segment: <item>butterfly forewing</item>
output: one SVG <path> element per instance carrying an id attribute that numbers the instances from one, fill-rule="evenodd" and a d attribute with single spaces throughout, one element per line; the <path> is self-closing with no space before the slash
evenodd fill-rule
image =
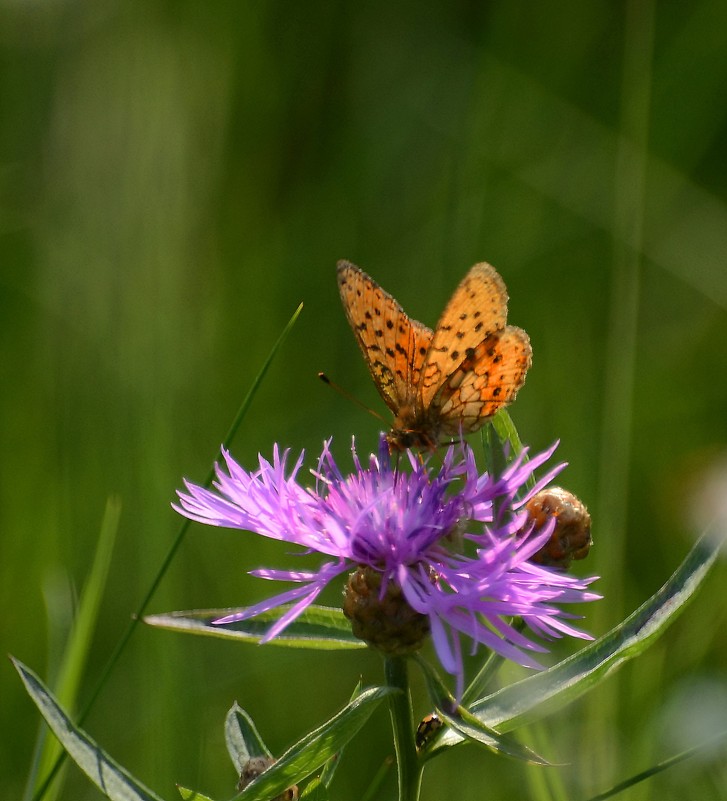
<path id="1" fill-rule="evenodd" d="M 484 262 L 473 266 L 458 286 L 447 305 L 435 329 L 431 346 L 425 362 L 421 392 L 423 406 L 428 405 L 447 376 L 453 372 L 467 356 L 468 350 L 476 347 L 492 333 L 504 329 L 506 322 L 508 296 L 504 283 L 493 267 Z"/>
<path id="2" fill-rule="evenodd" d="M 349 262 L 341 261 L 338 265 L 338 281 L 340 294 L 346 315 L 356 337 L 377 389 L 391 410 L 396 414 L 402 406 L 416 403 L 415 390 L 420 384 L 422 366 L 432 340 L 432 330 L 408 316 L 398 302 L 363 271 Z"/>

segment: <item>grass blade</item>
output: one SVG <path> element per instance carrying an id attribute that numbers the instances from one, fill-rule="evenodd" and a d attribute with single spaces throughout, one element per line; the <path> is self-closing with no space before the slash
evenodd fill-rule
<path id="1" fill-rule="evenodd" d="M 55 694 L 60 704 L 69 710 L 74 708 L 87 659 L 109 569 L 121 511 L 120 499 L 114 497 L 108 499 L 101 526 L 97 545 L 91 570 L 82 592 L 78 610 L 57 677 Z M 61 755 L 62 749 L 57 741 L 42 736 L 38 739 L 41 744 L 35 777 L 48 775 L 53 765 Z M 57 784 L 51 796 L 55 796 L 60 788 Z"/>

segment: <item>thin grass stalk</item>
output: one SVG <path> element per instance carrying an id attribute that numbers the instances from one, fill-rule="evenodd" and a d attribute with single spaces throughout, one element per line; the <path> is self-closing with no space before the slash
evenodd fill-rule
<path id="1" fill-rule="evenodd" d="M 621 118 L 616 162 L 613 231 L 614 250 L 606 361 L 604 376 L 604 402 L 599 464 L 599 491 L 595 518 L 601 543 L 599 569 L 606 578 L 609 604 L 596 611 L 596 616 L 608 614 L 610 620 L 622 618 L 624 613 L 624 574 L 628 493 L 632 440 L 634 382 L 636 367 L 637 335 L 649 125 L 655 7 L 652 0 L 630 0 L 627 4 L 621 94 Z M 619 689 L 619 679 L 613 680 L 591 699 L 587 733 L 582 742 L 597 744 L 585 757 L 582 777 L 586 786 L 596 778 L 611 775 L 615 758 L 611 746 Z"/>

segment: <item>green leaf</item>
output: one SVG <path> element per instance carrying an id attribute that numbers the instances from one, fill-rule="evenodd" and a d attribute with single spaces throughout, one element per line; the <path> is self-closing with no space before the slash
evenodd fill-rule
<path id="1" fill-rule="evenodd" d="M 230 609 L 193 610 L 146 616 L 143 621 L 151 626 L 205 636 L 239 640 L 250 643 L 258 643 L 269 629 L 291 606 L 285 605 L 258 615 L 253 619 L 218 625 L 213 625 L 213 621 L 242 610 Z M 280 634 L 267 644 L 276 646 L 325 650 L 358 649 L 367 648 L 366 644 L 352 635 L 350 623 L 340 609 L 313 605 L 307 609 Z"/>
<path id="2" fill-rule="evenodd" d="M 344 749 L 342 748 L 330 757 L 326 762 L 320 775 L 316 780 L 327 790 L 331 784 L 336 771 L 341 762 L 341 759 Z"/>
<path id="3" fill-rule="evenodd" d="M 225 739 L 228 751 L 238 775 L 244 764 L 254 757 L 261 757 L 272 758 L 272 754 L 267 747 L 258 732 L 250 715 L 235 702 L 225 718 Z"/>
<path id="4" fill-rule="evenodd" d="M 543 766 L 553 766 L 554 763 L 550 762 L 538 754 L 532 749 L 521 743 L 510 735 L 498 732 L 488 727 L 474 715 L 463 708 L 458 708 L 456 714 L 448 714 L 443 710 L 438 710 L 438 714 L 449 727 L 470 742 L 479 744 L 496 753 L 531 764 Z"/>
<path id="5" fill-rule="evenodd" d="M 320 778 L 315 778 L 309 782 L 300 796 L 301 801 L 329 801 L 329 795 L 327 787 Z"/>
<path id="6" fill-rule="evenodd" d="M 327 791 L 331 784 L 342 758 L 345 747 L 343 746 L 327 759 L 320 774 L 317 778 L 316 776 L 315 782 L 319 783 Z M 362 693 L 362 684 L 360 678 L 349 698 L 352 703 Z"/>
<path id="7" fill-rule="evenodd" d="M 111 496 L 107 501 L 90 573 L 83 590 L 71 634 L 68 640 L 55 684 L 55 696 L 60 704 L 69 709 L 74 708 L 89 651 L 109 569 L 121 511 L 120 499 Z M 58 760 L 61 750 L 59 743 L 55 740 L 45 740 L 38 763 L 37 775 L 44 778 L 50 775 L 54 765 Z M 57 794 L 61 784 L 55 783 L 52 797 Z"/>
<path id="8" fill-rule="evenodd" d="M 417 661 L 424 673 L 431 699 L 440 718 L 456 733 L 467 740 L 484 746 L 497 753 L 532 764 L 547 766 L 551 764 L 531 749 L 523 745 L 511 736 L 501 734 L 485 724 L 469 711 L 457 703 L 433 667 L 422 658 L 417 656 Z"/>
<path id="9" fill-rule="evenodd" d="M 543 717 L 571 702 L 602 681 L 625 662 L 640 654 L 665 631 L 684 609 L 708 574 L 719 552 L 719 543 L 705 535 L 697 543 L 680 566 L 660 590 L 630 616 L 607 634 L 551 668 L 507 687 L 473 704 L 470 708 L 485 725 L 507 731 Z M 437 749 L 461 743 L 464 738 L 456 732 L 447 731 L 435 741 L 432 748 Z"/>
<path id="10" fill-rule="evenodd" d="M 513 455 L 516 456 L 523 450 L 523 446 L 516 428 L 509 414 L 505 409 L 500 409 L 492 419 L 491 423 L 497 434 L 501 443 L 509 442 L 512 448 Z"/>
<path id="11" fill-rule="evenodd" d="M 273 756 L 262 739 L 250 715 L 235 702 L 226 717 L 225 726 L 225 737 L 228 750 L 236 771 L 240 773 L 243 767 L 252 757 L 264 757 L 272 760 Z M 320 776 L 315 778 L 315 784 L 321 787 L 320 793 L 316 798 L 327 798 L 327 789 L 330 785 L 340 760 L 342 749 L 330 756 L 323 766 Z M 351 697 L 352 702 L 361 694 L 361 684 L 359 680 Z M 310 781 L 308 788 L 314 783 Z"/>
<path id="12" fill-rule="evenodd" d="M 300 782 L 324 764 L 358 732 L 381 701 L 393 692 L 389 687 L 368 688 L 332 718 L 288 749 L 275 763 L 258 778 L 251 782 L 237 798 L 243 801 L 268 801 L 284 791 L 289 787 Z"/>
<path id="13" fill-rule="evenodd" d="M 74 725 L 36 674 L 17 660 L 11 657 L 29 694 L 39 709 L 51 729 L 74 761 L 104 795 L 113 801 L 161 801 L 160 797 L 145 787 L 109 756 L 82 730 Z"/>
<path id="14" fill-rule="evenodd" d="M 196 791 L 191 790 L 180 785 L 176 785 L 181 796 L 184 801 L 212 801 L 214 800 L 205 795 Z"/>

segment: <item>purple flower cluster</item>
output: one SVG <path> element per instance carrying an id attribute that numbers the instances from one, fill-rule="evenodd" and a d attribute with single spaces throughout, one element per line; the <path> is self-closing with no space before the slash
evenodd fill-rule
<path id="1" fill-rule="evenodd" d="M 257 569 L 250 574 L 270 580 L 291 582 L 297 586 L 217 622 L 226 623 L 251 617 L 284 604 L 293 605 L 268 631 L 262 641 L 273 639 L 310 604 L 334 578 L 363 564 L 382 574 L 382 594 L 391 581 L 399 586 L 409 606 L 429 619 L 434 646 L 444 668 L 456 677 L 461 692 L 463 668 L 461 636 L 470 640 L 474 650 L 479 643 L 522 665 L 535 668 L 540 666 L 529 652 L 548 650 L 512 626 L 508 619 L 521 618 L 534 633 L 551 638 L 566 635 L 591 639 L 568 622 L 574 617 L 560 608 L 559 604 L 589 601 L 601 597 L 586 590 L 593 578 L 584 579 L 528 561 L 549 539 L 554 520 L 534 532 L 523 507 L 532 495 L 547 485 L 564 465 L 553 466 L 532 487 L 526 488 L 535 471 L 552 456 L 555 446 L 527 461 L 524 451 L 498 476 L 479 474 L 472 450 L 465 445 L 448 446 L 440 466 L 408 452 L 394 465 L 383 437 L 377 453 L 363 466 L 353 447 L 354 469 L 348 476 L 341 473 L 326 441 L 317 466 L 315 490 L 298 482 L 304 453 L 289 467 L 289 452 L 275 448 L 272 463 L 259 456 L 259 468 L 253 472 L 246 471 L 223 449 L 226 470 L 219 465 L 213 492 L 188 482 L 175 510 L 193 520 L 212 525 L 242 529 L 301 546 L 306 553 L 316 552 L 325 557 L 316 571 Z"/>

